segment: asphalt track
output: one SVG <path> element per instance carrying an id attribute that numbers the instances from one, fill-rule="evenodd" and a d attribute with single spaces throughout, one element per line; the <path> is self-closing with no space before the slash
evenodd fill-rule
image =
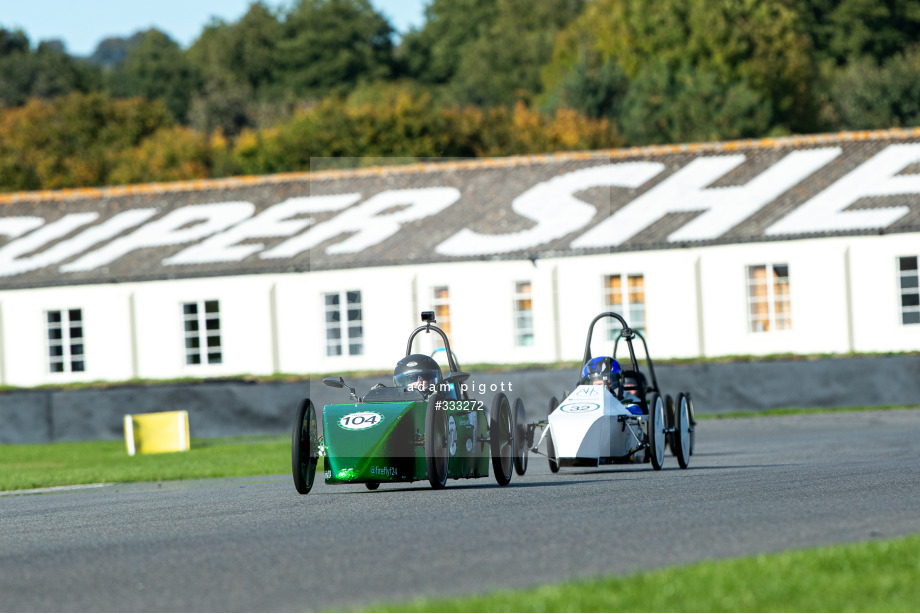
<path id="1" fill-rule="evenodd" d="M 490 479 L 451 482 L 445 491 L 434 491 L 420 483 L 407 488 L 383 485 L 377 492 L 319 483 L 309 496 L 297 496 L 289 475 L 246 479 L 107 486 L 42 494 L 0 496 L 0 611 L 293 611 L 358 608 L 378 600 L 401 600 L 423 595 L 452 595 L 557 582 L 572 578 L 625 573 L 697 561 L 920 533 L 920 409 L 914 410 L 701 421 L 690 469 L 680 470 L 671 455 L 660 473 L 645 465 L 586 471 L 569 469 L 550 475 L 543 457 L 532 457 L 527 475 L 502 488 Z"/>

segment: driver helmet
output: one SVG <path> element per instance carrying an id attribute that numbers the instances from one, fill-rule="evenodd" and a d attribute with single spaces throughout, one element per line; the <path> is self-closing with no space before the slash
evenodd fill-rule
<path id="1" fill-rule="evenodd" d="M 582 384 L 593 384 L 602 383 L 614 393 L 618 384 L 618 375 L 621 371 L 620 364 L 614 358 L 606 356 L 594 357 L 586 363 L 582 370 Z"/>
<path id="2" fill-rule="evenodd" d="M 429 356 L 422 354 L 411 354 L 401 359 L 394 370 L 394 382 L 397 387 L 405 389 L 414 389 L 426 392 L 431 392 L 431 386 L 435 386 L 441 381 L 441 370 L 437 362 Z"/>

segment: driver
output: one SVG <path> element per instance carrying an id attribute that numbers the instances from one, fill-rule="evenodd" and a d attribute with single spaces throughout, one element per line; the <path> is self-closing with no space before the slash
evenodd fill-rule
<path id="1" fill-rule="evenodd" d="M 417 390 L 427 395 L 435 391 L 441 379 L 441 370 L 437 362 L 429 356 L 421 354 L 411 354 L 401 359 L 397 364 L 394 370 L 394 383 L 396 387 L 408 390 Z"/>
<path id="2" fill-rule="evenodd" d="M 582 378 L 578 384 L 597 385 L 604 385 L 616 398 L 618 394 L 618 377 L 621 370 L 620 364 L 614 358 L 606 356 L 601 356 L 593 358 L 583 366 Z"/>

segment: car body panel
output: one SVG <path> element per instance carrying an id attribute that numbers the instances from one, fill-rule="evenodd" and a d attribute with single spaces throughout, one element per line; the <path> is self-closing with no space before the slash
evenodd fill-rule
<path id="1" fill-rule="evenodd" d="M 560 464 L 568 466 L 595 466 L 612 462 L 627 462 L 634 459 L 635 452 L 642 448 L 642 426 L 643 416 L 633 413 L 603 385 L 579 385 L 549 416 L 548 420 L 556 456 Z"/>
<path id="2" fill-rule="evenodd" d="M 325 405 L 322 416 L 325 449 L 324 454 L 325 480 L 327 484 L 380 482 L 409 482 L 427 479 L 424 439 L 427 402 L 419 400 L 407 402 L 381 402 Z M 444 401 L 448 420 L 449 455 L 448 478 L 488 477 L 490 452 L 486 442 L 489 436 L 487 413 L 479 402 L 474 400 L 458 401 Z"/>

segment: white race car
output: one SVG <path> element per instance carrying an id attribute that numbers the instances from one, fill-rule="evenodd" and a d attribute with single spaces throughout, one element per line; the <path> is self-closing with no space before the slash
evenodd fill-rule
<path id="1" fill-rule="evenodd" d="M 617 345 L 622 338 L 629 350 L 630 368 L 617 373 L 615 385 L 580 383 L 571 394 L 566 392 L 560 404 L 554 396 L 550 402 L 548 420 L 518 427 L 532 452 L 539 453 L 540 444 L 546 439 L 546 453 L 551 471 L 556 472 L 562 467 L 594 467 L 607 464 L 650 462 L 657 471 L 663 466 L 665 446 L 669 444 L 681 468 L 687 468 L 693 447 L 695 423 L 690 393 L 680 392 L 675 399 L 661 394 L 644 338 L 637 332 L 629 328 L 621 315 L 606 311 L 594 318 L 589 328 L 583 364 L 591 363 L 591 340 L 594 324 L 607 317 L 616 318 L 622 326 L 611 356 L 616 356 Z M 633 345 L 636 336 L 642 340 L 646 355 L 646 365 L 651 376 L 651 383 L 639 369 Z M 536 428 L 542 429 L 540 440 L 533 444 Z"/>

